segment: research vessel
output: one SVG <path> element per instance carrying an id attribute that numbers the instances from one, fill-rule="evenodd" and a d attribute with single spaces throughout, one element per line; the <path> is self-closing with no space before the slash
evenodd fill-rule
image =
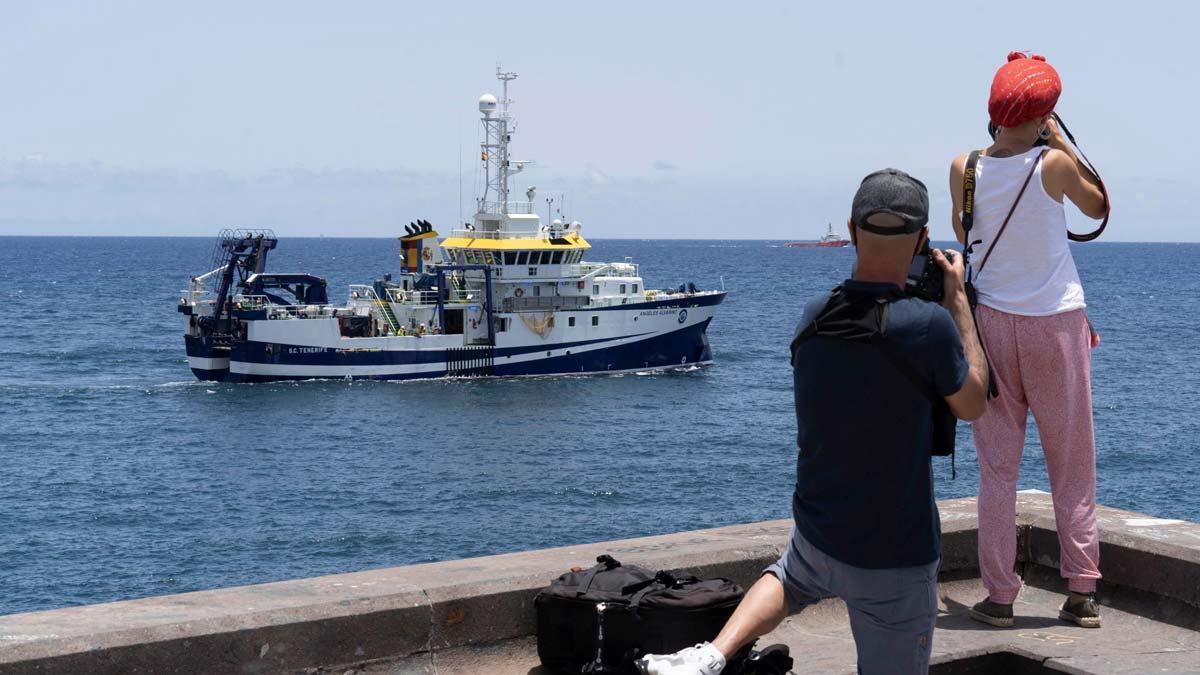
<path id="1" fill-rule="evenodd" d="M 647 289 L 635 262 L 590 262 L 583 259 L 590 247 L 579 222 L 542 222 L 534 207 L 534 187 L 526 190 L 526 201 L 510 201 L 510 179 L 528 163 L 510 158 L 509 147 L 514 127 L 507 87 L 517 74 L 496 69 L 503 95 L 479 98 L 482 128 L 480 159 L 485 178 L 473 219 L 443 238 L 428 220 L 413 221 L 399 238 L 400 270 L 368 284 L 351 284 L 345 304 L 329 303 L 327 280 L 309 273 L 268 273 L 265 261 L 279 240 L 267 230 L 227 230 L 218 235 L 211 272 L 192 277 L 177 306 L 184 319 L 186 353 L 192 372 L 201 380 L 243 382 L 328 378 L 384 380 L 464 376 L 471 377 L 614 373 L 710 366 L 713 358 L 706 332 L 725 291 L 699 289 L 691 282 L 672 289 Z"/>
<path id="2" fill-rule="evenodd" d="M 794 248 L 831 248 L 844 247 L 850 244 L 849 240 L 843 238 L 838 234 L 833 231 L 832 224 L 828 224 L 828 229 L 826 234 L 816 241 L 802 241 L 788 242 L 784 244 L 785 247 Z"/>

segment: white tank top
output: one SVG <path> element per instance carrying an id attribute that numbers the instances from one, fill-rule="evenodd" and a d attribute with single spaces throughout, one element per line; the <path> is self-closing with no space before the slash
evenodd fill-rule
<path id="1" fill-rule="evenodd" d="M 983 240 L 973 250 L 972 262 L 976 268 L 975 282 L 980 303 L 994 309 L 1013 314 L 1031 316 L 1053 315 L 1086 307 L 1084 293 L 1068 244 L 1064 206 L 1046 194 L 1042 180 L 1044 161 L 1039 164 L 1008 225 L 981 272 L 978 267 L 995 238 L 1042 147 L 1036 147 L 1023 154 L 1005 158 L 982 156 L 978 159 L 975 195 L 975 216 L 969 240 Z"/>

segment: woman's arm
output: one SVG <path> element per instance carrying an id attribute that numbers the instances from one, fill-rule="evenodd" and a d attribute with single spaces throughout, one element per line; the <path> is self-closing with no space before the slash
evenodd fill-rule
<path id="1" fill-rule="evenodd" d="M 1052 185 L 1047 186 L 1050 196 L 1067 197 L 1086 215 L 1094 219 L 1103 218 L 1107 213 L 1108 205 L 1099 179 L 1083 161 L 1076 155 L 1069 142 L 1053 119 L 1046 121 L 1051 133 L 1049 144 L 1052 149 L 1045 158 Z"/>
<path id="2" fill-rule="evenodd" d="M 967 245 L 961 221 L 963 180 L 967 153 L 954 158 L 950 171 L 950 191 L 952 199 L 952 215 L 951 220 L 956 238 L 963 247 Z"/>

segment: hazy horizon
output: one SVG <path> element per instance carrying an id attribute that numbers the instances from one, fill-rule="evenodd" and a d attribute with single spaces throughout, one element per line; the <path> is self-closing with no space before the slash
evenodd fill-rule
<path id="1" fill-rule="evenodd" d="M 212 236 L 222 227 L 271 227 L 280 236 L 396 237 L 411 220 L 426 218 L 445 233 L 471 214 L 478 174 L 478 95 L 499 90 L 493 74 L 497 63 L 521 75 L 512 85 L 515 157 L 535 162 L 513 181 L 514 197 L 536 184 L 538 211 L 546 216 L 545 197 L 566 193 L 566 218 L 582 221 L 584 236 L 597 239 L 692 239 L 811 240 L 824 233 L 827 222 L 843 233 L 851 196 L 863 174 L 892 165 L 920 177 L 930 187 L 932 237 L 950 240 L 947 168 L 954 154 L 985 145 L 986 97 L 991 75 L 1012 48 L 1044 53 L 1065 79 L 1059 109 L 1110 186 L 1115 210 L 1104 241 L 1197 242 L 1196 218 L 1175 205 L 1200 187 L 1189 163 L 1200 141 L 1187 132 L 1196 98 L 1188 35 L 1198 10 L 1173 6 L 1167 16 L 1127 5 L 1101 10 L 1093 3 L 1061 3 L 972 23 L 969 37 L 960 34 L 961 4 L 803 6 L 782 2 L 719 12 L 689 4 L 608 3 L 602 11 L 540 2 L 504 13 L 491 4 L 465 3 L 452 13 L 370 1 L 343 8 L 317 3 L 59 3 L 15 5 L 0 30 L 8 56 L 0 65 L 0 86 L 8 95 L 0 116 L 0 235 L 125 236 Z M 1094 225 L 1070 207 L 1071 228 L 1084 232 Z"/>

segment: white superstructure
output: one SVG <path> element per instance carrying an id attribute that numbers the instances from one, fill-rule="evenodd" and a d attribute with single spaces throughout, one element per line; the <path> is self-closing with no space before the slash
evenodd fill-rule
<path id="1" fill-rule="evenodd" d="M 510 201 L 509 179 L 527 164 L 510 158 L 509 147 L 514 126 L 509 110 L 508 85 L 517 75 L 496 69 L 503 96 L 484 95 L 478 102 L 484 132 L 479 156 L 486 179 L 472 220 L 443 240 L 427 221 L 412 222 L 401 239 L 401 272 L 367 285 L 352 285 L 347 303 L 337 307 L 326 302 L 324 280 L 310 275 L 264 273 L 265 257 L 277 242 L 269 232 L 228 232 L 217 244 L 221 265 L 193 281 L 178 307 L 186 317 L 186 340 L 193 371 L 202 379 L 242 381 L 320 378 L 404 379 L 413 377 L 570 374 L 675 368 L 710 364 L 712 359 L 705 331 L 725 293 L 699 290 L 689 284 L 673 290 L 648 290 L 634 262 L 594 263 L 582 259 L 590 247 L 578 222 L 543 224 L 534 209 L 534 187 L 526 190 L 527 201 Z"/>

